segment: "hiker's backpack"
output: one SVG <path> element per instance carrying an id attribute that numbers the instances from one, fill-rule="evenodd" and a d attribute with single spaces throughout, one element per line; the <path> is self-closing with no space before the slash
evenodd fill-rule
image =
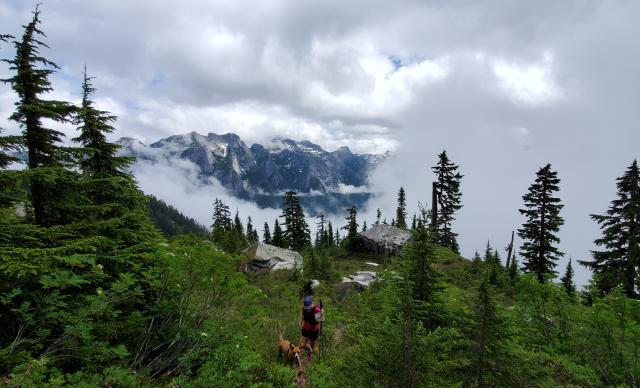
<path id="1" fill-rule="evenodd" d="M 304 321 L 308 322 L 309 324 L 314 325 L 318 322 L 316 318 L 316 310 L 315 312 L 317 305 L 313 304 L 308 308 L 303 308 L 303 313 Z"/>

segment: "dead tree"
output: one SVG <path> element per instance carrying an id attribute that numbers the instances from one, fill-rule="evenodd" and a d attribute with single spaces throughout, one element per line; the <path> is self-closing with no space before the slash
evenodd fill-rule
<path id="1" fill-rule="evenodd" d="M 505 268 L 509 269 L 511 261 L 513 252 L 514 236 L 514 231 L 512 231 L 511 239 L 509 244 L 506 248 L 507 252 L 507 258 Z"/>

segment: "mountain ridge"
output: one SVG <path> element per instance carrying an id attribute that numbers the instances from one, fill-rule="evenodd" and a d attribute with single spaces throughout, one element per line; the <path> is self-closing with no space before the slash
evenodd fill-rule
<path id="1" fill-rule="evenodd" d="M 285 138 L 273 138 L 269 144 L 253 144 L 249 147 L 237 134 L 231 133 L 218 134 L 209 132 L 206 136 L 193 131 L 184 134 L 174 135 L 159 140 L 148 145 L 129 137 L 121 138 L 116 142 L 122 146 L 121 155 L 133 156 L 145 161 L 156 162 L 163 158 L 170 160 L 178 159 L 192 161 L 199 169 L 199 177 L 204 180 L 215 178 L 232 194 L 237 197 L 254 201 L 263 207 L 278 207 L 282 193 L 291 190 L 295 191 L 306 197 L 319 197 L 307 205 L 327 207 L 332 210 L 353 204 L 360 205 L 368 199 L 371 194 L 367 186 L 369 174 L 379 164 L 392 157 L 391 153 L 379 154 L 355 154 L 345 145 L 333 151 L 326 151 L 322 147 L 307 140 L 297 141 Z"/>

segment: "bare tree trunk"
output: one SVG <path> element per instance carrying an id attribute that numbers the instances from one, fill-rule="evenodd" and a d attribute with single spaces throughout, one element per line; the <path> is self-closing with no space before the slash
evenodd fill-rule
<path id="1" fill-rule="evenodd" d="M 508 253 L 505 267 L 506 268 L 508 269 L 510 266 L 511 261 L 512 257 L 514 240 L 514 231 L 512 231 L 512 233 L 510 243 L 507 248 Z"/>
<path id="2" fill-rule="evenodd" d="M 437 182 L 432 182 L 432 200 L 431 221 L 432 237 L 434 242 L 438 242 L 437 229 L 438 207 L 438 201 Z"/>

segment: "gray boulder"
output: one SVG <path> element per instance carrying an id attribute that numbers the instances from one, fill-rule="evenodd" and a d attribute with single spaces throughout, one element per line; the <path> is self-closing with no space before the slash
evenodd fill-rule
<path id="1" fill-rule="evenodd" d="M 398 254 L 404 244 L 412 239 L 412 235 L 409 231 L 392 226 L 383 224 L 378 224 L 359 234 L 364 248 L 377 254 L 389 256 Z"/>
<path id="2" fill-rule="evenodd" d="M 302 256 L 297 252 L 267 244 L 257 242 L 244 249 L 243 254 L 249 259 L 243 271 L 275 270 L 284 269 L 302 268 Z"/>
<path id="3" fill-rule="evenodd" d="M 350 290 L 362 291 L 368 287 L 371 283 L 377 279 L 377 273 L 370 271 L 358 271 L 351 275 L 344 277 L 340 283 L 336 285 L 336 291 L 339 298 L 343 298 L 347 293 Z"/>

